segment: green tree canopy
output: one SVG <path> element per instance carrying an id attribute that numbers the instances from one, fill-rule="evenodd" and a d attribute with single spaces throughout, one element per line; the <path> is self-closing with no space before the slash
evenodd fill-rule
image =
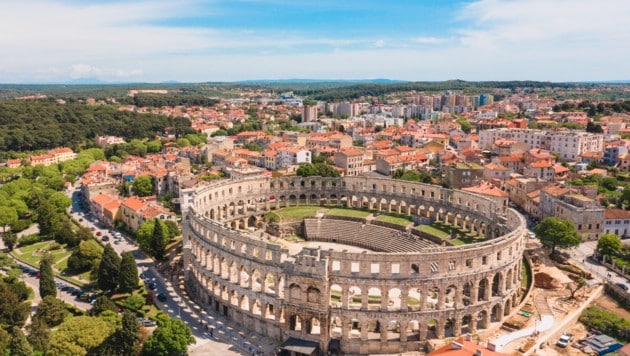
<path id="1" fill-rule="evenodd" d="M 17 235 L 10 231 L 2 233 L 2 239 L 4 243 L 6 248 L 10 251 L 12 251 L 17 241 Z"/>
<path id="2" fill-rule="evenodd" d="M 14 326 L 12 329 L 12 337 L 10 345 L 10 356 L 33 356 L 33 350 L 25 336 L 22 331 L 19 327 Z"/>
<path id="3" fill-rule="evenodd" d="M 47 355 L 55 355 L 68 356 L 85 355 L 91 353 L 99 347 L 103 341 L 111 335 L 115 330 L 115 325 L 98 317 L 84 316 L 78 316 L 66 319 L 52 335 L 48 346 Z"/>
<path id="4" fill-rule="evenodd" d="M 596 250 L 600 253 L 607 256 L 614 256 L 618 255 L 621 251 L 623 246 L 620 239 L 617 235 L 606 233 L 599 237 L 597 244 Z"/>
<path id="5" fill-rule="evenodd" d="M 154 233 L 155 225 L 156 221 L 160 223 L 165 234 L 165 238 L 164 245 L 168 244 L 173 238 L 179 234 L 179 230 L 176 223 L 159 219 L 152 219 L 144 222 L 135 233 L 136 239 L 141 248 L 146 252 L 151 253 L 151 245 L 152 237 Z"/>
<path id="6" fill-rule="evenodd" d="M 50 329 L 45 322 L 35 316 L 27 327 L 28 333 L 27 339 L 30 344 L 35 350 L 40 351 L 45 351 L 47 347 L 48 343 L 50 339 Z"/>
<path id="7" fill-rule="evenodd" d="M 11 335 L 5 330 L 1 328 L 0 329 L 0 350 L 2 350 L 6 355 L 6 350 L 9 349 L 10 344 L 11 340 Z"/>
<path id="8" fill-rule="evenodd" d="M 44 298 L 48 296 L 56 297 L 57 293 L 57 289 L 54 280 L 54 275 L 52 267 L 53 259 L 52 255 L 48 254 L 41 258 L 40 263 L 39 293 L 41 298 Z"/>
<path id="9" fill-rule="evenodd" d="M 142 175 L 137 177 L 136 177 L 133 183 L 132 187 L 134 194 L 141 197 L 153 195 L 154 190 L 153 179 L 150 175 Z"/>
<path id="10" fill-rule="evenodd" d="M 135 259 L 131 253 L 126 251 L 121 254 L 121 259 L 119 277 L 119 290 L 124 293 L 132 291 L 138 288 L 139 281 L 137 265 Z"/>
<path id="11" fill-rule="evenodd" d="M 59 325 L 69 313 L 64 302 L 61 300 L 52 296 L 45 296 L 42 300 L 37 307 L 35 318 L 36 318 L 42 321 L 49 327 L 53 327 Z"/>
<path id="12" fill-rule="evenodd" d="M 165 260 L 166 248 L 166 241 L 168 241 L 168 231 L 164 229 L 164 225 L 160 223 L 156 217 L 153 231 L 150 242 L 150 253 L 156 260 L 161 261 Z"/>
<path id="13" fill-rule="evenodd" d="M 99 288 L 103 290 L 114 290 L 118 284 L 118 281 L 121 259 L 110 244 L 106 244 L 101 261 L 98 268 L 98 276 L 97 283 Z"/>
<path id="14" fill-rule="evenodd" d="M 91 316 L 97 316 L 107 310 L 112 311 L 117 311 L 118 307 L 106 296 L 98 296 L 95 301 L 88 313 Z"/>
<path id="15" fill-rule="evenodd" d="M 186 353 L 189 345 L 195 342 L 189 327 L 180 320 L 170 318 L 167 316 L 163 315 L 158 318 L 158 327 L 147 340 L 144 345 L 142 355 L 163 356 L 177 355 Z"/>
<path id="16" fill-rule="evenodd" d="M 0 324 L 2 325 L 22 327 L 30 312 L 30 302 L 22 302 L 16 292 L 8 285 L 0 282 Z"/>
<path id="17" fill-rule="evenodd" d="M 337 170 L 331 165 L 324 163 L 314 163 L 316 164 L 308 163 L 300 164 L 300 165 L 296 171 L 296 175 L 304 177 L 309 176 L 335 177 L 339 177 L 340 175 L 339 171 Z"/>
<path id="18" fill-rule="evenodd" d="M 9 227 L 15 223 L 16 223 L 18 219 L 18 215 L 16 209 L 12 207 L 6 206 L 0 206 L 0 227 L 2 227 L 2 231 L 5 232 L 7 226 Z"/>
<path id="19" fill-rule="evenodd" d="M 569 248 L 577 246 L 582 241 L 581 237 L 576 230 L 572 222 L 555 217 L 547 217 L 533 229 L 534 231 L 544 246 L 551 249 L 552 255 L 555 251 L 556 247 L 565 248 Z"/>
<path id="20" fill-rule="evenodd" d="M 37 222 L 39 225 L 40 230 L 40 234 L 45 236 L 54 237 L 57 232 L 61 229 L 61 220 L 58 214 L 53 205 L 46 200 L 42 199 L 39 199 L 37 210 Z"/>
<path id="21" fill-rule="evenodd" d="M 93 239 L 88 239 L 90 240 L 81 241 L 78 247 L 73 251 L 68 260 L 68 268 L 74 272 L 83 272 L 95 269 L 95 267 L 99 265 L 103 254 L 103 247 L 98 242 Z"/>

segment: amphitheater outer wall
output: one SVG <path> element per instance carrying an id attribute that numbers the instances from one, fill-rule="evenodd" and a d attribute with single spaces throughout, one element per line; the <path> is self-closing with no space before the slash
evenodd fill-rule
<path id="1" fill-rule="evenodd" d="M 244 328 L 281 342 L 289 337 L 316 341 L 327 352 L 331 340 L 339 340 L 341 351 L 352 354 L 389 353 L 420 350 L 427 339 L 455 336 L 485 328 L 493 321 L 501 321 L 519 301 L 522 253 L 524 248 L 525 222 L 520 214 L 487 198 L 460 191 L 454 191 L 435 186 L 381 178 L 351 177 L 339 178 L 294 177 L 274 179 L 267 178 L 221 181 L 198 189 L 184 198 L 184 264 L 186 271 L 186 285 L 191 295 L 203 307 L 223 315 Z M 247 231 L 248 227 L 261 222 L 260 216 L 276 208 L 306 204 L 313 205 L 334 205 L 408 214 L 422 219 L 446 221 L 489 237 L 488 241 L 462 246 L 437 246 L 421 250 L 401 253 L 366 252 L 360 253 L 305 248 L 296 256 L 289 255 L 289 251 Z"/>

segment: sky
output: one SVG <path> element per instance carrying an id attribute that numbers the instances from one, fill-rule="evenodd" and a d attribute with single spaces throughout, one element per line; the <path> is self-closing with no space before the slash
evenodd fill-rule
<path id="1" fill-rule="evenodd" d="M 624 0 L 291 0 L 0 0 L 0 83 L 63 83 L 89 78 L 109 82 L 193 82 L 280 79 L 368 79 L 383 78 L 414 81 L 435 81 L 458 79 L 473 81 L 494 80 L 587 81 L 630 80 L 630 1 Z"/>

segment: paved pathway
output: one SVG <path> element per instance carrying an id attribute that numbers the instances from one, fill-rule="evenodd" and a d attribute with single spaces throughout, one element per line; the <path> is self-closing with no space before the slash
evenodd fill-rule
<path id="1" fill-rule="evenodd" d="M 514 341 L 534 334 L 544 332 L 552 328 L 555 322 L 555 318 L 549 305 L 546 297 L 541 293 L 540 293 L 534 297 L 534 303 L 541 319 L 532 327 L 515 331 L 506 335 L 504 335 L 493 342 L 497 346 L 497 350 L 501 350 L 505 346 Z"/>

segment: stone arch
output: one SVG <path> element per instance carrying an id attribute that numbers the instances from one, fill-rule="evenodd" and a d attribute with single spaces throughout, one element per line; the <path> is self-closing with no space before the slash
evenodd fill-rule
<path id="1" fill-rule="evenodd" d="M 295 331 L 301 331 L 302 327 L 302 321 L 299 315 L 295 314 L 289 317 L 289 329 Z"/>
<path id="2" fill-rule="evenodd" d="M 239 278 L 239 272 L 237 264 L 233 261 L 230 263 L 229 272 L 229 279 L 230 283 L 237 283 Z"/>
<path id="3" fill-rule="evenodd" d="M 319 289 L 313 286 L 309 286 L 307 289 L 307 302 L 312 303 L 319 303 L 320 301 L 320 296 L 321 294 Z"/>
<path id="4" fill-rule="evenodd" d="M 457 296 L 458 290 L 457 286 L 453 285 L 449 285 L 445 290 L 444 297 L 445 304 L 450 307 L 453 307 L 454 305 L 457 301 Z"/>
<path id="5" fill-rule="evenodd" d="M 296 284 L 291 284 L 289 287 L 289 295 L 292 300 L 301 300 L 302 298 L 302 291 L 300 286 Z"/>
<path id="6" fill-rule="evenodd" d="M 481 310 L 481 311 L 477 313 L 477 317 L 476 321 L 477 325 L 476 324 L 476 329 L 486 329 L 489 325 L 489 316 L 487 311 L 485 310 Z"/>
<path id="7" fill-rule="evenodd" d="M 260 300 L 258 299 L 253 299 L 252 303 L 251 304 L 251 313 L 254 315 L 258 315 L 262 316 L 262 304 Z"/>
<path id="8" fill-rule="evenodd" d="M 401 331 L 401 327 L 400 323 L 396 320 L 391 320 L 387 323 L 386 327 L 387 335 L 387 340 L 390 341 L 400 341 Z"/>
<path id="9" fill-rule="evenodd" d="M 407 324 L 407 329 L 406 333 L 408 342 L 420 341 L 421 340 L 420 335 L 420 324 L 419 320 L 410 320 Z"/>
<path id="10" fill-rule="evenodd" d="M 267 274 L 266 272 L 264 279 L 263 292 L 271 294 L 276 294 L 275 283 L 275 275 L 269 272 Z"/>
<path id="11" fill-rule="evenodd" d="M 444 331 L 443 333 L 444 337 L 449 337 L 458 336 L 456 335 L 459 331 L 455 330 L 457 322 L 456 322 L 455 318 L 451 317 L 450 318 L 446 318 L 444 324 Z"/>
<path id="12" fill-rule="evenodd" d="M 475 322 L 470 314 L 465 314 L 467 315 L 462 316 L 461 327 L 460 334 L 465 334 L 472 333 L 474 329 L 473 328 L 473 323 Z"/>
<path id="13" fill-rule="evenodd" d="M 350 319 L 349 324 L 350 325 L 342 325 L 342 329 L 344 327 L 348 327 L 349 329 L 348 337 L 351 339 L 356 339 L 361 338 L 361 336 L 362 322 L 358 319 Z"/>
<path id="14" fill-rule="evenodd" d="M 498 303 L 494 305 L 491 310 L 491 321 L 496 322 L 501 321 L 501 320 L 503 316 L 503 312 L 502 308 L 501 303 Z"/>
<path id="15" fill-rule="evenodd" d="M 505 283 L 505 290 L 510 290 L 512 287 L 512 278 L 513 280 L 512 274 L 512 270 L 511 268 L 506 272 Z"/>
<path id="16" fill-rule="evenodd" d="M 348 288 L 348 309 L 361 309 L 362 305 L 362 289 L 356 286 L 352 286 Z"/>
<path id="17" fill-rule="evenodd" d="M 331 316 L 330 320 L 329 333 L 331 338 L 335 338 L 340 339 L 342 336 L 342 332 L 343 334 L 342 328 L 344 327 L 343 322 L 341 318 L 337 316 Z"/>
<path id="18" fill-rule="evenodd" d="M 321 334 L 321 323 L 319 319 L 315 317 L 312 317 L 307 323 L 307 333 L 313 335 L 317 335 Z"/>
<path id="19" fill-rule="evenodd" d="M 440 293 L 440 289 L 436 286 L 430 288 L 427 293 L 427 306 L 429 306 L 429 309 L 439 309 L 439 302 L 441 297 Z"/>
<path id="20" fill-rule="evenodd" d="M 261 273 L 258 269 L 254 269 L 251 274 L 251 290 L 255 292 L 261 292 L 263 287 L 261 278 Z"/>
<path id="21" fill-rule="evenodd" d="M 400 311 L 402 306 L 402 294 L 401 289 L 397 288 L 389 288 L 387 297 L 388 301 L 387 310 L 392 311 Z"/>
<path id="22" fill-rule="evenodd" d="M 343 291 L 341 286 L 337 284 L 332 284 L 330 287 L 330 304 L 331 308 L 341 308 L 343 304 L 342 303 Z"/>
<path id="23" fill-rule="evenodd" d="M 504 316 L 506 316 L 510 314 L 511 310 L 511 305 L 512 301 L 510 297 L 509 299 L 505 301 L 504 312 Z"/>
<path id="24" fill-rule="evenodd" d="M 236 306 L 240 305 L 239 304 L 239 300 L 237 292 L 234 290 L 233 290 L 229 292 L 230 300 L 230 304 Z"/>
<path id="25" fill-rule="evenodd" d="M 380 309 L 382 296 L 381 291 L 381 289 L 376 287 L 372 287 L 368 289 L 367 303 L 368 309 L 374 310 L 376 309 Z"/>
<path id="26" fill-rule="evenodd" d="M 479 281 L 477 296 L 478 296 L 477 301 L 483 301 L 488 300 L 489 297 L 488 292 L 488 287 L 489 283 L 487 278 L 484 278 Z"/>
<path id="27" fill-rule="evenodd" d="M 241 266 L 240 269 L 240 286 L 242 287 L 249 288 L 250 286 L 250 275 L 246 267 L 245 266 Z"/>
<path id="28" fill-rule="evenodd" d="M 502 292 L 502 281 L 503 277 L 501 273 L 502 272 L 497 272 L 494 276 L 492 282 L 492 296 L 500 296 Z"/>
<path id="29" fill-rule="evenodd" d="M 431 319 L 427 321 L 427 339 L 437 339 L 438 337 L 438 330 L 439 324 L 437 319 Z"/>
<path id="30" fill-rule="evenodd" d="M 245 294 L 244 294 L 241 296 L 239 308 L 242 310 L 249 312 L 249 297 Z"/>
<path id="31" fill-rule="evenodd" d="M 474 287 L 471 281 L 468 282 L 464 283 L 462 287 L 462 302 L 464 306 L 468 306 L 476 301 L 471 301 L 472 291 Z"/>
<path id="32" fill-rule="evenodd" d="M 423 294 L 420 288 L 410 288 L 408 292 L 407 302 L 408 306 L 408 310 L 413 311 L 417 311 L 421 309 L 422 303 Z"/>
<path id="33" fill-rule="evenodd" d="M 367 324 L 368 334 L 368 340 L 380 340 L 381 338 L 381 328 L 382 326 L 380 321 L 378 320 L 368 320 Z"/>

